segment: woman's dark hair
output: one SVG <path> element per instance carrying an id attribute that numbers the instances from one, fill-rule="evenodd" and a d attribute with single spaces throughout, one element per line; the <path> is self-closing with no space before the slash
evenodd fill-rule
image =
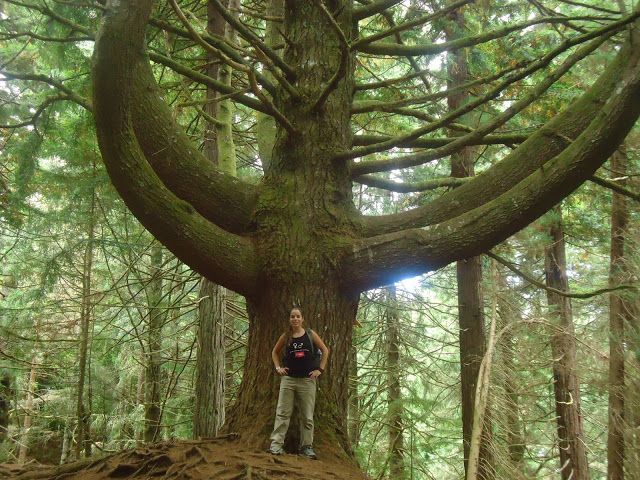
<path id="1" fill-rule="evenodd" d="M 288 346 L 287 347 L 291 344 L 293 336 L 292 335 L 292 330 L 290 324 L 285 333 L 285 346 Z M 294 311 L 295 310 L 299 311 L 302 318 L 304 319 L 304 314 L 301 307 L 295 305 L 291 308 L 290 312 Z"/>

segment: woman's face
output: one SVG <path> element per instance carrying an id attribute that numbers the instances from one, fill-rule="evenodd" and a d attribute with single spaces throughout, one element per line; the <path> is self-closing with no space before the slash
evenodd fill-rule
<path id="1" fill-rule="evenodd" d="M 292 327 L 301 327 L 303 323 L 304 320 L 301 311 L 297 309 L 292 309 L 290 313 L 290 317 L 289 319 L 291 328 Z"/>

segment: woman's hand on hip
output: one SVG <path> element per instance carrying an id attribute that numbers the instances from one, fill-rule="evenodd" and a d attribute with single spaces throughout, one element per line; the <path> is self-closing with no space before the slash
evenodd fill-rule
<path id="1" fill-rule="evenodd" d="M 284 376 L 288 375 L 288 371 L 289 371 L 288 367 L 276 367 L 276 371 L 278 375 L 283 376 Z"/>
<path id="2" fill-rule="evenodd" d="M 317 379 L 322 373 L 321 371 L 316 369 L 316 370 L 311 371 L 309 374 L 309 378 L 313 379 Z"/>

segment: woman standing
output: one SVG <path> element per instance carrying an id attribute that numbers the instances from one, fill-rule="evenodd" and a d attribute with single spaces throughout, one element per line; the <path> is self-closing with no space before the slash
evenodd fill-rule
<path id="1" fill-rule="evenodd" d="M 275 455 L 283 454 L 284 439 L 289 426 L 291 416 L 295 401 L 301 413 L 300 431 L 300 455 L 313 459 L 317 458 L 313 449 L 314 413 L 316 390 L 316 379 L 323 373 L 327 363 L 329 350 L 317 333 L 311 330 L 305 330 L 302 312 L 299 307 L 295 307 L 290 311 L 289 329 L 279 337 L 272 351 L 272 359 L 277 373 L 282 377 L 281 381 L 274 428 L 270 438 L 271 442 L 269 452 Z M 321 352 L 319 364 L 315 353 L 318 348 Z"/>

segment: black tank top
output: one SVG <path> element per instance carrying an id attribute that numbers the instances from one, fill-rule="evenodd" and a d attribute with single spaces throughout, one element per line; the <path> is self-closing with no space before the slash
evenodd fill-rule
<path id="1" fill-rule="evenodd" d="M 311 342 L 306 332 L 300 337 L 292 338 L 290 343 L 286 348 L 284 362 L 285 366 L 289 368 L 288 376 L 300 378 L 308 377 L 309 374 L 315 369 Z"/>

